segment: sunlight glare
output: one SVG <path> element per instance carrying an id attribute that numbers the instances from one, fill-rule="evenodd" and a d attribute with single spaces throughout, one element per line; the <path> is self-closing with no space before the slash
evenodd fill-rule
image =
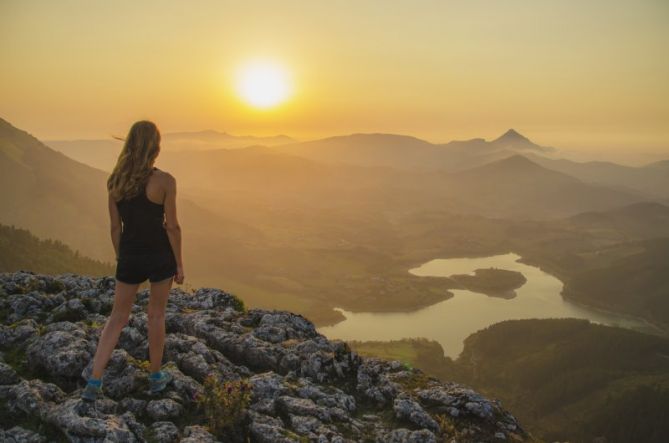
<path id="1" fill-rule="evenodd" d="M 288 72 L 278 64 L 266 61 L 255 61 L 246 64 L 239 70 L 237 80 L 237 92 L 243 100 L 252 106 L 259 108 L 271 108 L 285 101 L 291 94 L 291 87 Z"/>

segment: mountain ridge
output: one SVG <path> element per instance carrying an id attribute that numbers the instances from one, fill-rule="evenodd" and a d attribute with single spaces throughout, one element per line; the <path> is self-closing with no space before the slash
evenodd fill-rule
<path id="1" fill-rule="evenodd" d="M 565 159 L 554 159 L 545 157 L 532 153 L 528 153 L 532 160 L 547 168 L 573 176 L 585 182 L 612 187 L 644 194 L 652 197 L 669 198 L 669 177 L 662 165 L 669 164 L 669 160 L 652 163 L 648 165 L 638 167 L 618 164 L 608 161 L 593 161 L 581 162 Z"/>
<path id="2" fill-rule="evenodd" d="M 585 183 L 574 177 L 545 167 L 519 154 L 515 155 L 472 168 L 450 173 L 446 172 L 442 174 L 447 188 L 452 189 L 453 197 L 461 199 L 459 204 L 474 208 L 478 213 L 490 216 L 498 216 L 549 217 L 574 215 L 587 210 L 603 210 L 640 201 L 638 196 L 594 184 Z"/>

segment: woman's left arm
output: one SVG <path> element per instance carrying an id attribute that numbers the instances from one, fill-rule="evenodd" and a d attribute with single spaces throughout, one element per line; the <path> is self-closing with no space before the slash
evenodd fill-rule
<path id="1" fill-rule="evenodd" d="M 122 228 L 121 220 L 115 200 L 112 197 L 110 193 L 108 200 L 109 206 L 109 210 L 111 230 L 111 235 L 112 241 L 116 256 L 118 259 L 120 239 Z"/>

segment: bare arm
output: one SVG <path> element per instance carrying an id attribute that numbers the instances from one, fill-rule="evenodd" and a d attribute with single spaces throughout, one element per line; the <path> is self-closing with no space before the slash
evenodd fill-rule
<path id="1" fill-rule="evenodd" d="M 108 201 L 110 220 L 111 233 L 111 237 L 116 256 L 118 259 L 120 241 L 122 229 L 122 224 L 121 219 L 115 201 L 109 193 Z"/>
<path id="2" fill-rule="evenodd" d="M 176 179 L 169 174 L 167 182 L 167 186 L 165 200 L 165 227 L 176 261 L 178 267 L 183 267 L 181 251 L 181 229 L 177 219 L 176 200 Z"/>

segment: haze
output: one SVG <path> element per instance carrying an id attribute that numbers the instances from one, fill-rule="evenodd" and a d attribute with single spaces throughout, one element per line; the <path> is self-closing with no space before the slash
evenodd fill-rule
<path id="1" fill-rule="evenodd" d="M 154 427 L 153 401 L 135 389 L 110 398 L 117 411 L 89 430 L 75 414 L 100 413 L 72 402 L 82 363 L 111 307 L 111 285 L 119 263 L 110 237 L 107 180 L 117 161 L 130 126 L 139 119 L 153 120 L 161 131 L 161 149 L 154 166 L 175 176 L 185 282 L 172 285 L 173 293 L 213 287 L 237 296 L 246 311 L 238 317 L 210 290 L 168 300 L 166 360 L 182 373 L 167 398 L 185 411 L 173 424 L 184 437 L 200 413 L 185 400 L 211 369 L 225 378 L 264 373 L 257 379 L 275 399 L 256 398 L 244 422 L 263 434 L 248 441 L 340 439 L 348 441 L 525 441 L 473 394 L 465 393 L 453 381 L 500 401 L 538 441 L 665 443 L 669 434 L 669 116 L 669 1 L 634 1 L 446 1 L 56 1 L 5 0 L 0 3 L 0 359 L 6 414 L 0 413 L 0 437 L 17 431 L 16 425 L 51 433 L 45 440 L 58 441 L 109 427 L 115 436 L 127 424 L 140 439 L 174 434 L 166 421 Z M 136 309 L 121 339 L 110 386 L 144 388 L 141 376 L 144 318 Z M 400 361 L 401 365 L 358 365 L 348 352 Z M 449 383 L 448 391 L 438 391 L 410 366 Z M 387 426 L 407 428 L 377 439 L 363 430 Z M 277 309 L 304 316 L 270 315 L 256 309 Z M 44 360 L 59 361 L 56 374 L 40 366 Z M 404 401 L 394 392 L 400 384 L 411 391 Z M 58 274 L 63 281 L 32 276 L 27 273 Z M 305 398 L 288 402 L 284 388 Z M 347 342 L 325 348 L 323 338 Z M 357 407 L 345 421 L 339 411 Z"/>
<path id="2" fill-rule="evenodd" d="M 436 142 L 477 137 L 493 138 L 511 126 L 544 145 L 559 146 L 579 158 L 607 157 L 635 164 L 661 158 L 669 151 L 669 60 L 665 53 L 669 43 L 669 6 L 665 1 L 441 2 L 307 2 L 285 1 L 280 3 L 205 1 L 195 2 L 55 2 L 3 1 L 0 7 L 0 52 L 4 64 L 0 74 L 0 114 L 18 126 L 28 128 L 40 139 L 108 138 L 111 133 L 123 136 L 132 122 L 142 117 L 156 120 L 164 132 L 209 129 L 256 135 L 285 134 L 301 139 L 359 132 L 388 132 L 412 135 Z M 295 96 L 272 110 L 257 110 L 240 101 L 234 90 L 233 72 L 247 60 L 260 57 L 277 60 L 290 70 L 295 80 Z"/>

